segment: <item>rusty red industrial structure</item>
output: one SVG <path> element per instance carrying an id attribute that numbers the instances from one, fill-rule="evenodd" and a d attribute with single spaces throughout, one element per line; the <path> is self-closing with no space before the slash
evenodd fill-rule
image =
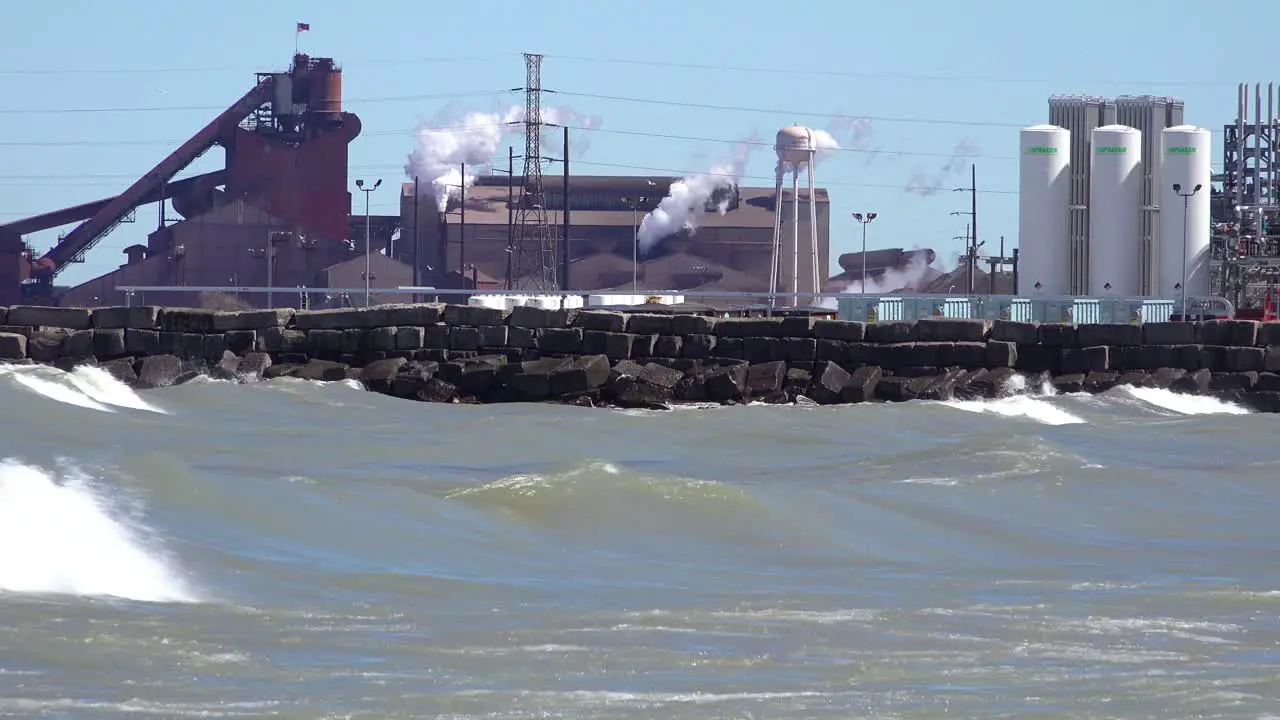
<path id="1" fill-rule="evenodd" d="M 121 223 L 131 221 L 136 208 L 167 199 L 184 220 L 168 226 L 161 208 L 161 227 L 149 236 L 147 245 L 128 248 L 129 263 L 100 279 L 100 286 L 67 300 L 85 305 L 88 292 L 104 301 L 111 300 L 118 280 L 160 285 L 225 285 L 230 277 L 264 284 L 255 275 L 264 274 L 281 288 L 310 284 L 318 270 L 352 257 L 348 233 L 351 197 L 347 187 L 348 145 L 361 131 L 358 117 L 342 110 L 342 72 L 332 59 L 297 54 L 287 72 L 259 73 L 252 88 L 119 195 L 0 225 L 0 304 L 54 304 L 53 279 L 72 262 L 82 262 L 85 254 Z M 225 169 L 178 180 L 173 178 L 215 145 L 225 149 Z M 35 255 L 21 236 L 80 222 L 43 255 Z M 204 217 L 210 224 L 196 231 Z"/>

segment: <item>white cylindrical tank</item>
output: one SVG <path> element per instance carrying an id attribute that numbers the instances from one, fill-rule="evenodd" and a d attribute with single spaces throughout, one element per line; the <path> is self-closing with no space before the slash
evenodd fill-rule
<path id="1" fill-rule="evenodd" d="M 1039 125 L 1023 129 L 1020 133 L 1018 275 L 1018 294 L 1026 296 L 1066 295 L 1069 290 L 1070 239 L 1069 234 L 1070 148 L 1070 131 L 1054 125 Z"/>
<path id="2" fill-rule="evenodd" d="M 802 126 L 791 126 L 779 130 L 776 136 L 775 150 L 779 159 L 786 163 L 798 167 L 808 163 L 812 152 L 816 149 L 812 129 Z"/>
<path id="3" fill-rule="evenodd" d="M 1142 196 L 1141 131 L 1121 124 L 1095 128 L 1091 134 L 1090 159 L 1088 270 L 1088 287 L 1090 296 L 1111 297 L 1138 297 L 1141 287 L 1141 200 Z"/>
<path id="4" fill-rule="evenodd" d="M 1160 247 L 1158 251 L 1158 272 L 1155 292 L 1162 298 L 1181 298 L 1185 259 L 1186 285 L 1189 298 L 1209 296 L 1209 262 L 1211 226 L 1210 212 L 1211 150 L 1211 131 L 1190 125 L 1183 125 L 1165 129 L 1161 132 L 1159 190 L 1156 195 L 1160 203 Z M 1192 193 L 1185 201 L 1181 195 Z M 1176 192 L 1172 187 L 1176 184 L 1180 187 Z"/>

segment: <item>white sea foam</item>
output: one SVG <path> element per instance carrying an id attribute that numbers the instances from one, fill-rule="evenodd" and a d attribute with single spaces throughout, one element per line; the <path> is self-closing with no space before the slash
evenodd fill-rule
<path id="1" fill-rule="evenodd" d="M 1238 415 L 1249 414 L 1249 409 L 1209 396 L 1199 396 L 1173 392 L 1167 389 L 1124 386 L 1120 389 L 1132 397 L 1155 407 L 1181 415 L 1201 415 L 1224 414 Z"/>
<path id="2" fill-rule="evenodd" d="M 59 477 L 44 469 L 9 460 L 0 461 L 0 591 L 17 593 L 66 594 L 85 596 L 110 596 L 148 602 L 193 602 L 196 598 L 168 563 L 163 553 L 148 540 L 145 528 L 123 516 L 83 473 L 67 471 Z"/>
<path id="3" fill-rule="evenodd" d="M 114 412 L 114 407 L 168 414 L 165 410 L 142 398 L 132 389 L 99 367 L 80 366 L 69 372 L 42 366 L 0 366 L 0 377 L 8 376 L 22 388 L 57 402 L 104 412 Z"/>

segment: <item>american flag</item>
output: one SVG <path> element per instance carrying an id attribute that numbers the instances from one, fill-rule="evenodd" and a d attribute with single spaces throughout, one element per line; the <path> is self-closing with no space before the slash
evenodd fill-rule
<path id="1" fill-rule="evenodd" d="M 296 26 L 296 32 L 301 33 L 299 32 L 309 31 L 310 27 L 309 23 L 305 23 L 299 22 Z"/>

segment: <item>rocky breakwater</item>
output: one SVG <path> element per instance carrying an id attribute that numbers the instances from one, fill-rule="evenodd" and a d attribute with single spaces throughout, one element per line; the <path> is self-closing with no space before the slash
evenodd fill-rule
<path id="1" fill-rule="evenodd" d="M 225 312 L 178 308 L 124 307 L 90 309 L 25 307 L 0 308 L 0 361 L 50 364 L 65 369 L 92 363 L 134 387 L 151 388 L 177 384 L 203 373 L 243 381 L 288 376 L 321 381 L 357 380 L 370 390 L 402 398 L 440 402 L 555 402 L 647 408 L 682 402 L 844 403 L 993 397 L 1007 391 L 1014 376 L 1029 376 L 1033 384 L 1048 382 L 1062 392 L 1101 392 L 1123 384 L 1222 396 L 1264 411 L 1280 411 L 1280 323 L 1228 321 L 1134 325 L 1048 325 L 939 318 L 872 324 L 798 317 L 739 318 L 518 307 L 509 312 L 474 306 L 418 304 L 300 312 L 291 309 Z"/>

